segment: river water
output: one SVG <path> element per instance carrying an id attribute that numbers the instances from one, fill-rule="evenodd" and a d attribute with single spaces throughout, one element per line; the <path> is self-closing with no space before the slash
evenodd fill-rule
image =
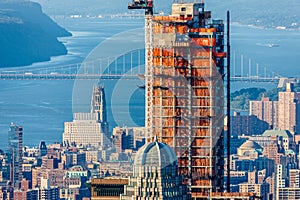
<path id="1" fill-rule="evenodd" d="M 13 122 L 24 127 L 24 144 L 30 146 L 37 146 L 40 140 L 44 140 L 48 143 L 61 141 L 65 121 L 71 121 L 73 112 L 81 112 L 89 110 L 89 104 L 88 99 L 84 105 L 76 105 L 76 93 L 78 93 L 78 82 L 71 80 L 0 80 L 0 148 L 5 150 L 7 143 L 7 132 L 9 124 Z M 284 76 L 300 76 L 300 64 L 298 60 L 300 44 L 300 31 L 292 30 L 268 30 L 239 25 L 233 25 L 231 38 L 232 44 L 232 51 L 235 55 L 234 64 L 235 74 L 244 75 L 250 74 L 252 76 L 256 75 L 256 62 L 259 67 L 258 74 L 263 75 L 265 66 L 269 72 L 273 71 Z M 93 54 L 93 49 L 104 41 L 109 38 L 115 39 L 113 36 L 124 31 L 137 29 L 137 31 L 133 31 L 131 37 L 141 38 L 142 30 L 144 23 L 144 19 L 129 19 L 111 18 L 107 19 L 89 18 L 72 19 L 68 18 L 54 18 L 57 22 L 71 32 L 74 36 L 66 38 L 59 39 L 64 42 L 68 50 L 68 55 L 53 57 L 50 61 L 38 63 L 20 68 L 36 68 L 51 67 L 79 63 L 83 61 Z M 114 81 L 101 81 L 105 85 L 107 97 L 108 117 L 111 128 L 117 125 L 138 126 L 143 125 L 144 119 L 144 92 L 136 86 L 143 83 L 134 81 L 121 82 Z M 233 83 L 233 89 L 238 89 L 244 87 L 266 87 L 271 88 L 276 86 L 271 84 L 237 84 Z M 116 52 L 123 48 L 117 45 L 110 48 L 110 52 L 114 47 Z M 243 63 L 244 69 L 240 70 L 241 62 L 241 55 L 243 55 L 244 61 Z M 249 59 L 251 59 L 251 66 L 254 68 L 248 71 Z M 279 47 L 268 47 L 268 44 L 278 44 Z M 101 52 L 104 54 L 109 50 L 104 48 Z M 123 89 L 128 87 L 128 91 Z"/>

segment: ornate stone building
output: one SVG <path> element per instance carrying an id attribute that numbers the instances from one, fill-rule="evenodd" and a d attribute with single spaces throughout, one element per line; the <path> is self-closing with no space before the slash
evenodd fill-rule
<path id="1" fill-rule="evenodd" d="M 178 163 L 177 158 L 173 150 L 166 144 L 155 141 L 145 144 L 137 153 L 135 158 L 133 174 L 129 181 L 129 185 L 125 186 L 124 193 L 121 197 L 122 200 L 145 199 L 162 200 L 160 199 L 175 200 L 180 200 L 191 199 L 187 193 L 187 186 L 182 184 L 182 178 L 178 174 Z"/>

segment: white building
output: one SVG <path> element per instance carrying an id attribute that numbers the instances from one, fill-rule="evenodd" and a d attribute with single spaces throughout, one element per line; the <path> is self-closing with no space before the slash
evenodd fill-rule
<path id="1" fill-rule="evenodd" d="M 109 143 L 109 137 L 110 137 L 108 128 L 106 107 L 105 94 L 104 90 L 104 86 L 96 86 L 96 84 L 93 88 L 90 113 L 74 113 L 73 120 L 72 122 L 65 122 L 64 125 L 63 141 L 65 145 L 72 145 L 76 144 L 77 146 L 90 147 L 94 147 L 104 149 Z"/>
<path id="2" fill-rule="evenodd" d="M 76 144 L 78 146 L 84 146 L 84 147 L 88 146 L 97 147 L 104 146 L 107 144 L 108 140 L 105 135 L 102 129 L 102 126 L 97 113 L 75 113 L 74 116 L 74 120 L 71 122 L 65 122 L 64 125 L 63 142 L 68 145 Z"/>
<path id="3" fill-rule="evenodd" d="M 50 180 L 48 179 L 44 179 L 42 176 L 41 179 L 41 185 L 39 195 L 39 199 L 42 200 L 59 200 L 59 188 L 57 187 L 50 186 Z"/>

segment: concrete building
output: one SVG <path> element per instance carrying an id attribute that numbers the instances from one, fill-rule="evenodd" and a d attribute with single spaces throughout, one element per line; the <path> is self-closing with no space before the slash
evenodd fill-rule
<path id="1" fill-rule="evenodd" d="M 129 184 L 125 186 L 124 191 L 124 195 L 121 196 L 120 200 L 145 199 L 155 199 L 159 200 L 166 199 L 183 200 L 190 199 L 190 196 L 188 194 L 187 185 L 183 185 L 182 178 L 178 172 L 178 163 L 176 155 L 174 151 L 166 144 L 155 141 L 145 144 L 137 153 L 135 157 L 133 175 L 129 180 Z"/>
<path id="2" fill-rule="evenodd" d="M 32 190 L 29 185 L 29 181 L 23 179 L 21 182 L 21 186 L 20 189 L 14 190 L 14 200 L 39 200 L 39 191 L 38 189 L 34 189 Z"/>
<path id="3" fill-rule="evenodd" d="M 31 178 L 32 182 L 32 188 L 35 188 L 40 186 L 41 184 L 41 168 L 39 167 L 35 167 L 37 168 L 33 168 L 32 171 L 32 180 Z"/>
<path id="4" fill-rule="evenodd" d="M 79 199 L 83 199 L 83 197 L 89 197 L 90 193 L 87 187 L 86 183 L 88 179 L 88 171 L 83 168 L 84 167 L 77 165 L 79 166 L 74 166 L 69 169 L 66 173 L 66 175 L 64 178 L 64 187 L 60 188 L 60 198 L 62 199 L 75 200 Z"/>
<path id="5" fill-rule="evenodd" d="M 263 153 L 263 157 L 264 156 L 275 161 L 275 164 L 280 164 L 280 155 L 282 154 L 279 154 L 279 146 L 276 140 L 276 142 L 270 144 L 264 147 Z"/>
<path id="6" fill-rule="evenodd" d="M 87 163 L 98 162 L 102 160 L 106 160 L 105 157 L 102 156 L 102 152 L 99 150 L 95 148 L 88 148 L 85 150 L 84 151 L 86 155 L 86 161 Z"/>
<path id="7" fill-rule="evenodd" d="M 275 178 L 275 199 L 277 200 L 279 197 L 279 190 L 286 187 L 286 181 L 287 173 L 285 169 L 284 171 L 284 167 L 280 164 L 278 165 L 276 165 Z"/>
<path id="8" fill-rule="evenodd" d="M 73 146 L 75 146 L 73 145 L 86 147 L 90 146 L 95 147 L 105 146 L 107 143 L 108 139 L 105 135 L 102 129 L 102 125 L 98 114 L 96 113 L 75 113 L 73 122 L 65 122 L 64 125 L 63 141 L 66 145 Z"/>
<path id="9" fill-rule="evenodd" d="M 289 172 L 289 187 L 294 188 L 299 188 L 300 186 L 300 170 L 298 169 L 290 169 Z"/>
<path id="10" fill-rule="evenodd" d="M 277 139 L 278 145 L 283 147 L 285 151 L 289 150 L 294 148 L 293 136 L 290 131 L 286 130 L 266 130 L 262 135 L 262 136 L 267 137 L 276 137 Z"/>
<path id="11" fill-rule="evenodd" d="M 86 147 L 90 146 L 93 147 L 106 147 L 109 143 L 111 135 L 109 133 L 109 128 L 107 120 L 106 104 L 105 97 L 104 86 L 94 86 L 91 101 L 91 109 L 90 113 L 74 113 L 73 122 L 65 122 L 64 124 L 63 143 L 67 146 L 74 146 L 74 145 Z"/>
<path id="12" fill-rule="evenodd" d="M 59 193 L 59 188 L 54 186 L 50 186 L 50 180 L 46 178 L 46 179 L 42 177 L 41 180 L 41 185 L 39 193 L 39 199 L 42 200 L 60 200 Z"/>
<path id="13" fill-rule="evenodd" d="M 117 153 L 122 153 L 124 149 L 125 151 L 124 145 L 125 147 L 125 142 L 127 142 L 127 144 L 127 145 L 131 143 L 132 143 L 132 137 L 129 136 L 127 139 L 129 140 L 127 141 L 125 140 L 125 134 L 124 130 L 119 128 L 120 127 L 117 127 L 113 129 L 113 143 Z"/>
<path id="14" fill-rule="evenodd" d="M 300 133 L 300 93 L 294 92 L 292 83 L 287 83 L 286 86 L 286 91 L 284 92 L 279 92 L 278 111 L 278 129 L 283 130 L 287 130 L 294 134 L 296 133 Z"/>
<path id="15" fill-rule="evenodd" d="M 293 200 L 300 199 L 300 188 L 297 188 L 287 187 L 285 188 L 279 188 L 278 191 L 278 198 L 275 200 L 291 200 L 289 199 Z"/>
<path id="16" fill-rule="evenodd" d="M 263 95 L 260 101 L 250 101 L 249 115 L 253 115 L 257 116 L 257 118 L 268 123 L 269 125 L 269 129 L 277 129 L 278 127 L 278 101 L 269 101 L 271 100 L 267 97 L 263 97 L 265 96 Z"/>
<path id="17" fill-rule="evenodd" d="M 96 179 L 92 179 L 91 182 L 91 191 L 92 195 L 91 200 L 120 200 L 120 195 L 124 193 L 124 186 L 128 184 L 128 179 L 120 178 L 104 178 L 106 179 L 100 178 L 102 179 L 98 178 Z"/>
<path id="18" fill-rule="evenodd" d="M 45 156 L 43 156 L 42 159 L 42 163 L 41 167 L 44 169 L 54 169 L 58 167 L 59 160 L 56 158 Z"/>
<path id="19" fill-rule="evenodd" d="M 120 153 L 125 151 L 126 149 L 137 150 L 142 146 L 145 144 L 145 128 L 143 127 L 115 127 L 113 130 L 113 143 L 117 153 Z"/>
<path id="20" fill-rule="evenodd" d="M 269 184 L 264 182 L 265 183 L 260 184 L 256 183 L 245 183 L 239 184 L 239 192 L 242 193 L 253 193 L 257 196 L 262 197 L 262 199 L 267 200 L 269 199 L 268 195 L 270 191 L 269 188 Z"/>
<path id="21" fill-rule="evenodd" d="M 232 185 L 236 185 L 242 183 L 247 182 L 248 178 L 247 173 L 246 171 L 230 171 L 230 180 L 231 178 L 230 182 Z M 227 177 L 227 173 L 225 171 L 224 176 Z M 239 192 L 237 191 L 232 191 L 235 192 Z"/>
<path id="22" fill-rule="evenodd" d="M 14 200 L 39 200 L 39 190 L 37 189 L 33 189 L 35 190 L 21 191 L 17 191 L 19 190 L 14 191 Z"/>
<path id="23" fill-rule="evenodd" d="M 234 160 L 235 163 L 235 167 L 237 171 L 247 171 L 262 170 L 266 169 L 266 176 L 271 176 L 275 169 L 274 160 L 266 158 L 267 157 L 259 157 L 255 159 L 242 159 Z"/>
<path id="24" fill-rule="evenodd" d="M 231 134 L 236 135 L 244 135 L 248 136 L 259 135 L 269 128 L 269 124 L 266 122 L 259 119 L 258 118 L 257 116 L 251 115 L 242 115 L 238 112 L 234 112 L 234 114 L 235 115 L 231 116 Z"/>
<path id="25" fill-rule="evenodd" d="M 269 191 L 270 200 L 273 200 L 275 196 L 276 191 L 275 186 L 275 173 L 273 173 L 272 176 L 267 177 L 265 181 L 270 185 L 270 193 Z"/>

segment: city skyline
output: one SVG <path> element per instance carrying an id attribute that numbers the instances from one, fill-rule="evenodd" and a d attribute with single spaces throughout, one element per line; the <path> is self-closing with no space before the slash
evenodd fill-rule
<path id="1" fill-rule="evenodd" d="M 250 67 L 254 64 L 249 58 L 248 76 L 244 76 L 244 55 L 240 57 L 241 65 L 240 70 L 236 64 L 236 54 L 231 58 L 231 36 L 239 37 L 235 32 L 231 32 L 230 15 L 227 11 L 227 25 L 224 19 L 214 19 L 215 14 L 205 9 L 204 2 L 194 2 L 174 1 L 168 14 L 163 12 L 157 13 L 153 6 L 158 2 L 134 0 L 128 4 L 129 13 L 134 13 L 133 9 L 142 9 L 145 14 L 145 27 L 121 33 L 106 40 L 88 54 L 82 63 L 72 67 L 59 67 L 51 71 L 46 68 L 36 68 L 36 71 L 23 69 L 0 71 L 0 76 L 15 86 L 15 79 L 29 80 L 44 79 L 43 92 L 30 87 L 34 81 L 29 81 L 28 86 L 33 93 L 19 93 L 15 90 L 16 96 L 10 103 L 15 105 L 15 109 L 10 115 L 27 119 L 27 114 L 23 114 L 19 105 L 27 106 L 26 96 L 29 96 L 30 102 L 41 101 L 45 108 L 52 107 L 50 97 L 63 88 L 66 82 L 73 86 L 73 90 L 69 95 L 65 89 L 61 96 L 72 96 L 71 100 L 61 101 L 59 109 L 53 109 L 53 118 L 47 117 L 47 111 L 41 112 L 38 119 L 41 124 L 48 122 L 48 126 L 40 128 L 37 137 L 27 136 L 24 131 L 29 126 L 22 122 L 7 124 L 9 128 L 5 142 L 7 147 L 0 152 L 0 199 L 54 200 L 145 199 L 166 199 L 191 200 L 214 199 L 249 200 L 260 199 L 269 200 L 292 199 L 300 198 L 300 90 L 297 78 L 285 78 L 273 73 L 271 77 L 266 77 L 266 67 L 262 78 L 257 65 L 255 74 Z M 99 16 L 95 18 L 91 16 L 72 15 L 68 20 L 106 20 L 110 21 L 108 34 L 135 27 L 134 19 L 120 17 L 121 23 L 112 23 L 114 19 L 103 19 Z M 252 86 L 252 81 L 278 83 L 278 89 L 269 91 L 255 88 L 245 89 L 231 93 L 231 81 L 250 81 Z M 43 139 L 33 147 L 25 145 L 23 141 L 31 138 L 35 141 L 41 136 L 48 136 L 47 131 L 55 127 L 51 119 L 64 118 L 63 128 L 55 130 L 60 133 L 61 140 L 54 135 L 56 142 Z M 96 39 L 97 32 L 93 34 L 76 30 L 70 38 L 86 36 L 86 41 Z M 139 120 L 145 120 L 145 126 L 137 126 L 134 121 L 130 127 L 122 122 L 144 114 Z M 282 43 L 268 41 L 267 46 L 256 43 L 262 48 L 272 48 L 274 52 L 282 48 Z M 64 119 L 65 108 L 73 111 L 72 118 Z M 36 98 L 33 94 L 43 97 L 44 93 L 49 95 L 49 100 Z M 48 84 L 62 81 L 59 85 L 53 83 L 54 91 L 48 90 Z M 67 46 L 77 43 L 62 42 L 63 38 L 57 42 Z M 146 105 L 138 105 L 142 95 Z M 281 26 L 275 30 L 286 30 Z M 104 59 L 100 56 L 113 55 Z M 145 71 L 140 69 L 145 63 Z M 246 37 L 247 33 L 243 32 L 242 37 Z M 142 63 L 140 57 L 145 57 Z M 145 36 L 145 41 L 140 39 Z"/>

